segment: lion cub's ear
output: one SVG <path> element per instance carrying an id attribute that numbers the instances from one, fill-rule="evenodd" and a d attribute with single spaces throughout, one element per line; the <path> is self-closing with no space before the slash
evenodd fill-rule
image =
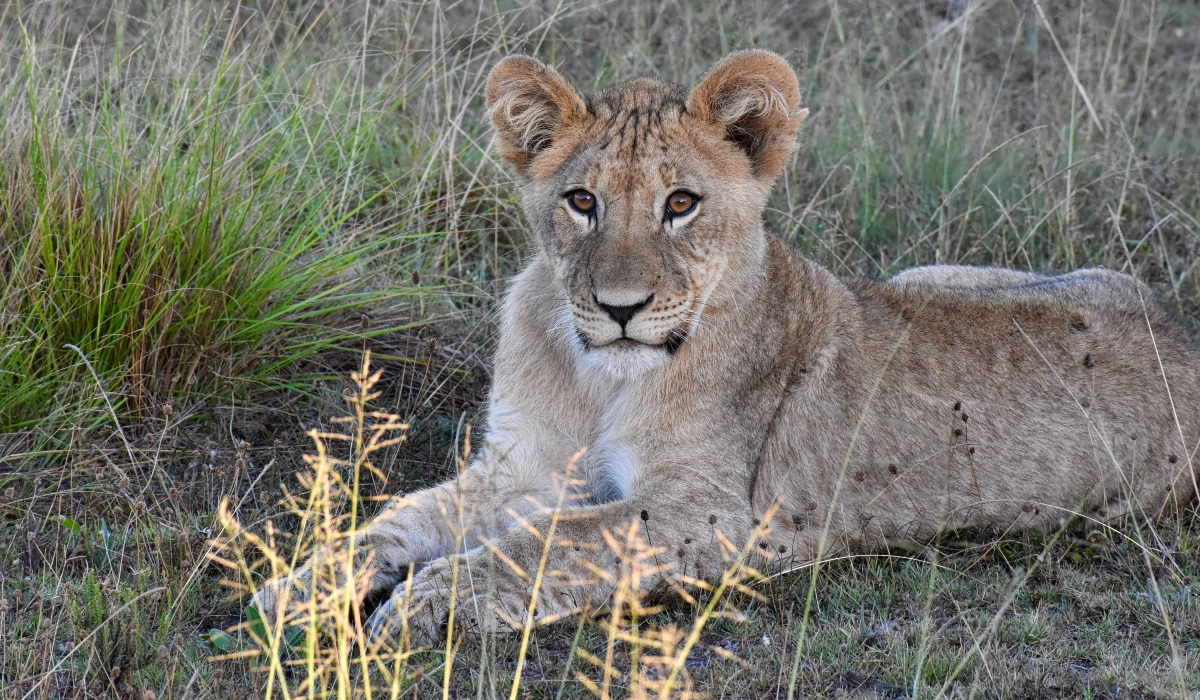
<path id="1" fill-rule="evenodd" d="M 498 134 L 500 154 L 516 169 L 519 175 L 525 176 L 533 159 L 552 144 L 556 134 L 561 128 L 586 115 L 586 106 L 579 94 L 557 71 L 535 59 L 525 56 L 508 56 L 494 67 L 489 76 L 486 91 L 489 116 Z"/>
<path id="2" fill-rule="evenodd" d="M 755 176 L 760 180 L 771 181 L 782 171 L 795 145 L 795 132 L 808 114 L 808 109 L 796 111 L 801 99 L 797 78 L 790 66 L 783 58 L 771 52 L 760 50 L 744 50 L 730 54 L 713 67 L 688 97 L 687 111 L 696 117 L 715 122 L 724 127 L 727 139 L 740 147 L 750 158 Z"/>

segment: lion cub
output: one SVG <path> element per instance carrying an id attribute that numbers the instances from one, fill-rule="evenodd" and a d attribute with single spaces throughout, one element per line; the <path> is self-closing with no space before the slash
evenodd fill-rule
<path id="1" fill-rule="evenodd" d="M 547 533 L 557 503 L 574 512 L 557 522 L 536 607 L 538 619 L 603 605 L 614 585 L 586 564 L 605 569 L 614 560 L 605 537 L 644 519 L 666 565 L 643 585 L 663 588 L 682 575 L 716 578 L 724 567 L 720 535 L 745 544 L 762 518 L 773 515 L 756 547 L 760 554 L 800 562 L 839 551 L 926 539 L 947 528 L 1051 529 L 1074 517 L 1102 522 L 1125 514 L 1154 519 L 1195 494 L 1200 426 L 1200 354 L 1147 288 L 1131 277 L 1097 268 L 1056 276 L 986 268 L 939 266 L 912 269 L 888 281 L 838 278 L 763 229 L 762 214 L 774 182 L 788 161 L 804 116 L 796 76 L 783 58 L 760 50 L 726 56 L 691 92 L 658 80 L 637 79 L 584 98 L 553 69 L 527 56 L 507 57 L 491 72 L 486 94 L 500 152 L 518 178 L 537 253 L 505 295 L 487 415 L 486 445 L 459 479 L 395 500 L 359 532 L 373 590 L 395 590 L 368 622 L 375 634 L 398 629 L 401 609 L 416 610 L 408 625 L 427 638 L 440 635 L 450 604 L 453 556 L 472 567 L 458 578 L 456 620 L 468 627 L 503 630 L 523 622 L 545 544 L 531 530 Z M 272 613 L 289 583 L 277 580 L 259 593 L 254 604 Z M 300 599 L 312 582 L 309 568 L 291 577 L 290 599 Z M 409 588 L 398 586 L 412 563 L 417 569 Z"/>

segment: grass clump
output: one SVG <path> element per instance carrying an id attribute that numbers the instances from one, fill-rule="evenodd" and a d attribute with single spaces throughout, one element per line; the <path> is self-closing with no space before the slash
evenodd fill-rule
<path id="1" fill-rule="evenodd" d="M 373 247 L 359 242 L 342 249 L 330 244 L 339 223 L 336 203 L 328 192 L 301 188 L 268 158 L 262 164 L 274 172 L 254 179 L 229 157 L 227 144 L 200 144 L 188 153 L 115 170 L 111 167 L 128 156 L 119 148 L 100 154 L 70 153 L 59 137 L 11 149 L 0 162 L 7 183 L 0 237 L 10 263 L 5 290 L 5 345 L 0 360 L 0 410 L 6 431 L 43 425 L 58 412 L 87 406 L 95 395 L 80 355 L 90 360 L 104 386 L 116 388 L 118 409 L 135 415 L 180 391 L 214 390 L 217 379 L 279 387 L 286 383 L 284 370 L 298 360 L 361 335 L 346 323 L 349 313 L 382 296 L 364 292 L 351 278 L 339 279 L 363 260 Z"/>
<path id="2" fill-rule="evenodd" d="M 116 42 L 85 47 L 34 43 L 19 20 L 4 24 L 0 44 L 19 61 L 0 101 L 0 128 L 11 134 L 0 156 L 0 271 L 0 432 L 30 430 L 53 442 L 66 425 L 87 431 L 105 419 L 96 383 L 122 416 L 138 417 L 171 398 L 229 394 L 233 385 L 254 390 L 292 388 L 290 367 L 339 347 L 357 352 L 363 340 L 393 331 L 398 319 L 388 313 L 413 286 L 395 292 L 379 286 L 366 263 L 398 245 L 381 217 L 366 213 L 392 183 L 367 178 L 359 164 L 375 123 L 363 118 L 361 98 L 349 85 L 328 91 L 320 76 L 251 45 L 234 50 L 215 13 L 193 35 L 148 37 L 134 48 Z M 154 19 L 159 26 L 194 20 L 182 6 Z M 297 49 L 294 36 L 277 48 L 284 54 Z M 130 19 L 116 10 L 105 21 L 119 24 Z M 353 78 L 349 65 L 342 64 L 342 78 Z M 381 317 L 367 328 L 367 311 Z"/>

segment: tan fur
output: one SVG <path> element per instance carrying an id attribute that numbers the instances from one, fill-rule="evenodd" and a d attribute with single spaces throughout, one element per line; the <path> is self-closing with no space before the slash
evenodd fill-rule
<path id="1" fill-rule="evenodd" d="M 764 231 L 761 218 L 769 190 L 788 159 L 803 115 L 795 76 L 781 57 L 749 50 L 728 56 L 691 92 L 644 78 L 609 88 L 585 101 L 553 70 L 527 57 L 508 58 L 493 70 L 487 93 L 502 153 L 517 171 L 538 253 L 510 287 L 504 302 L 484 450 L 460 479 L 397 500 L 367 526 L 361 544 L 372 551 L 373 587 L 390 588 L 416 562 L 410 605 L 420 606 L 417 631 L 436 636 L 447 615 L 455 528 L 465 528 L 457 621 L 497 630 L 524 619 L 531 583 L 508 565 L 535 572 L 544 546 L 523 524 L 546 533 L 565 467 L 583 449 L 570 519 L 560 522 L 537 609 L 539 619 L 603 603 L 612 590 L 581 561 L 610 566 L 604 534 L 620 532 L 642 516 L 669 570 L 643 581 L 657 587 L 680 575 L 713 578 L 725 567 L 717 531 L 736 544 L 748 541 L 757 519 L 777 507 L 759 552 L 799 563 L 840 551 L 929 539 L 946 528 L 1052 529 L 1069 519 L 1156 518 L 1194 494 L 1200 423 L 1200 355 L 1143 284 L 1112 271 L 1086 270 L 1058 276 L 972 267 L 917 267 L 889 281 L 839 279 Z M 700 195 L 694 214 L 671 223 L 664 215 L 665 200 L 677 189 Z M 400 585 L 370 621 L 376 632 L 395 627 L 405 588 Z M 594 218 L 569 208 L 566 195 L 579 187 L 597 196 Z M 604 308 L 642 305 L 624 327 Z M 261 593 L 256 603 L 270 610 L 283 584 L 276 582 Z M 489 567 L 485 540 L 504 556 Z"/>

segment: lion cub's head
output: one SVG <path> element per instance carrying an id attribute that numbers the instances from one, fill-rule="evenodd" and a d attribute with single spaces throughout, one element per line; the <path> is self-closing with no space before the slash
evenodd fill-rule
<path id="1" fill-rule="evenodd" d="M 553 69 L 530 57 L 507 57 L 491 71 L 487 88 L 489 114 L 497 132 L 500 153 L 513 166 L 521 182 L 526 216 L 562 288 L 561 306 L 566 334 L 587 357 L 617 375 L 630 375 L 668 361 L 700 329 L 705 305 L 722 304 L 760 279 L 766 243 L 760 221 L 769 190 L 792 152 L 796 131 L 808 111 L 796 111 L 801 97 L 795 75 L 784 59 L 766 51 L 742 51 L 726 57 L 690 92 L 658 80 L 640 79 L 614 85 L 586 100 Z"/>

